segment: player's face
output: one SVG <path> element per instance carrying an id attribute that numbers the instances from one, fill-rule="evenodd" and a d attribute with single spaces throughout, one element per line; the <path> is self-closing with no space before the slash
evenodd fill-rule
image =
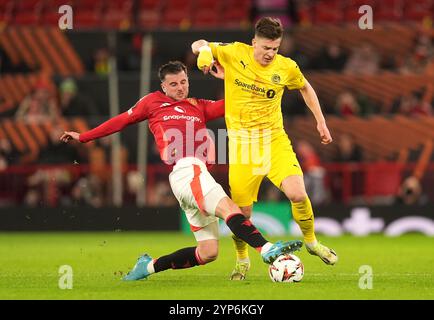
<path id="1" fill-rule="evenodd" d="M 164 80 L 161 84 L 162 89 L 165 94 L 171 98 L 178 101 L 184 99 L 188 97 L 189 89 L 189 85 L 188 78 L 185 72 L 183 71 L 176 74 L 167 74 Z"/>
<path id="2" fill-rule="evenodd" d="M 273 61 L 281 43 L 281 38 L 274 40 L 259 37 L 255 37 L 252 41 L 252 43 L 254 50 L 254 58 L 260 65 L 265 66 L 269 65 Z"/>

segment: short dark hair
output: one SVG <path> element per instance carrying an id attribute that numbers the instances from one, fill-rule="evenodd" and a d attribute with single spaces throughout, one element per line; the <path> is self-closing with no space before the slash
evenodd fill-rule
<path id="1" fill-rule="evenodd" d="M 282 37 L 283 32 L 283 28 L 280 19 L 276 18 L 268 17 L 264 17 L 257 21 L 255 25 L 255 36 L 268 39 L 271 40 L 275 40 Z"/>
<path id="2" fill-rule="evenodd" d="M 182 62 L 178 61 L 169 61 L 169 62 L 165 64 L 160 67 L 158 73 L 160 80 L 160 81 L 164 81 L 167 74 L 177 74 L 183 71 L 187 74 L 187 69 L 185 65 Z"/>

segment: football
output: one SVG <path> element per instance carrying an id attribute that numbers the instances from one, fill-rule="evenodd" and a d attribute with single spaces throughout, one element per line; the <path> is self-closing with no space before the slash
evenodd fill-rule
<path id="1" fill-rule="evenodd" d="M 304 266 L 300 259 L 296 256 L 292 254 L 286 254 L 278 257 L 273 263 L 269 265 L 269 273 L 270 277 L 273 282 L 299 282 L 302 280 L 304 273 Z"/>

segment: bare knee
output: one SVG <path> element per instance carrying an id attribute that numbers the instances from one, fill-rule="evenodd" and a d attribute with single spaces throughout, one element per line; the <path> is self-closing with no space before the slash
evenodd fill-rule
<path id="1" fill-rule="evenodd" d="M 212 262 L 216 260 L 218 256 L 218 249 L 214 249 L 216 250 L 208 250 L 202 253 L 201 252 L 201 257 L 202 261 L 206 264 Z"/>
<path id="2" fill-rule="evenodd" d="M 252 211 L 252 206 L 245 207 L 241 207 L 241 208 L 236 205 L 235 202 L 228 197 L 223 197 L 225 198 L 221 199 L 217 206 L 216 211 L 216 216 L 226 220 L 226 218 L 235 213 L 239 213 L 241 209 L 241 213 L 248 219 L 251 217 Z"/>
<path id="3" fill-rule="evenodd" d="M 282 186 L 281 184 L 282 189 L 286 196 L 291 202 L 296 203 L 305 201 L 307 197 L 306 189 L 304 184 L 303 177 L 301 176 L 289 176 L 282 181 Z"/>
<path id="4" fill-rule="evenodd" d="M 216 260 L 218 256 L 218 244 L 217 240 L 207 240 L 206 243 L 199 243 L 198 248 L 198 253 L 200 257 L 200 258 L 205 264 L 208 263 L 212 262 Z"/>
<path id="5" fill-rule="evenodd" d="M 307 198 L 307 194 L 304 192 L 296 192 L 292 193 L 287 195 L 287 196 L 290 201 L 294 203 L 297 203 L 305 201 Z"/>

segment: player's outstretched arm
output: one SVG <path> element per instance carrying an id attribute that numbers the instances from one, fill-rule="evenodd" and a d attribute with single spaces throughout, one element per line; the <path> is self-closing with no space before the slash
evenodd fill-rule
<path id="1" fill-rule="evenodd" d="M 127 126 L 131 124 L 136 123 L 146 118 L 138 112 L 139 115 L 137 116 L 131 111 L 127 111 L 116 116 L 104 122 L 95 128 L 80 134 L 76 132 L 69 131 L 64 133 L 60 138 L 61 141 L 67 142 L 72 139 L 84 143 L 104 137 L 120 131 Z"/>
<path id="2" fill-rule="evenodd" d="M 120 131 L 130 125 L 144 120 L 148 118 L 148 107 L 153 98 L 153 94 L 148 94 L 140 99 L 136 104 L 127 111 L 115 116 L 96 127 L 80 134 L 72 131 L 65 131 L 59 139 L 65 143 L 71 140 L 75 140 L 84 143 L 103 137 L 107 136 Z"/>
<path id="3" fill-rule="evenodd" d="M 211 49 L 208 44 L 209 43 L 205 40 L 201 39 L 194 42 L 191 44 L 192 52 L 196 55 L 198 55 L 197 60 L 197 65 L 200 70 L 204 72 L 204 74 L 207 74 L 210 70 L 214 61 L 213 55 Z"/>
<path id="4" fill-rule="evenodd" d="M 323 144 L 328 144 L 332 142 L 332 138 L 328 128 L 323 114 L 320 105 L 318 98 L 315 91 L 308 81 L 305 79 L 305 85 L 300 91 L 306 104 L 309 108 L 313 114 L 317 122 L 317 129 L 320 135 L 322 145 Z"/>

